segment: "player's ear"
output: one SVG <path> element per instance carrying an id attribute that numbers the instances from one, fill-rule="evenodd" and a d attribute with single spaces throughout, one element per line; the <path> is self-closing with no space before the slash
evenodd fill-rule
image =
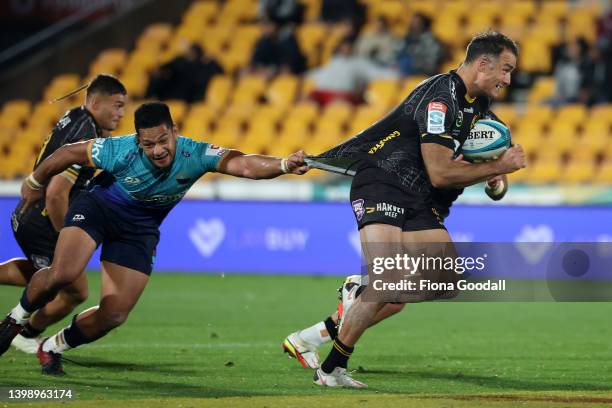
<path id="1" fill-rule="evenodd" d="M 178 135 L 178 126 L 175 122 L 172 127 L 172 131 L 174 135 Z"/>
<path id="2" fill-rule="evenodd" d="M 487 69 L 491 63 L 492 62 L 490 58 L 486 55 L 482 55 L 477 59 L 476 63 L 476 67 L 478 72 L 486 72 Z"/>

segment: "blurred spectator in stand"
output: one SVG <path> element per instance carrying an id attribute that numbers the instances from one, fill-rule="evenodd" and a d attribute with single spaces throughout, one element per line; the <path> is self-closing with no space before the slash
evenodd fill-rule
<path id="1" fill-rule="evenodd" d="M 558 49 L 558 61 L 553 71 L 555 79 L 555 93 L 551 103 L 554 105 L 559 105 L 567 103 L 576 102 L 578 99 L 581 82 L 581 75 L 580 71 L 581 65 L 581 47 L 578 41 L 571 41 Z"/>
<path id="2" fill-rule="evenodd" d="M 594 104 L 606 102 L 608 99 L 609 88 L 606 76 L 607 72 L 606 64 L 604 59 L 604 55 L 598 44 L 590 46 L 586 40 L 580 38 L 579 42 L 582 52 L 582 56 L 580 66 L 581 84 L 578 98 L 579 102 L 586 104 L 590 106 Z"/>
<path id="3" fill-rule="evenodd" d="M 382 66 L 390 66 L 394 65 L 396 61 L 396 57 L 400 43 L 393 33 L 390 31 L 387 19 L 383 16 L 379 16 L 376 20 L 373 30 L 368 32 L 363 33 L 358 37 L 355 48 L 356 53 L 359 57 L 366 58 Z"/>
<path id="4" fill-rule="evenodd" d="M 320 15 L 322 22 L 334 24 L 344 22 L 350 22 L 355 32 L 359 32 L 359 31 L 365 20 L 366 7 L 357 0 L 322 0 Z"/>
<path id="5" fill-rule="evenodd" d="M 612 81 L 612 4 L 608 1 L 608 11 L 598 20 L 597 30 L 598 34 L 596 44 L 604 69 L 604 81 L 605 87 L 601 89 L 603 102 L 612 102 Z"/>
<path id="6" fill-rule="evenodd" d="M 193 44 L 187 50 L 184 55 L 179 56 L 158 68 L 151 76 L 146 93 L 146 98 L 155 98 L 162 100 L 179 99 L 189 103 L 203 99 L 210 79 L 215 75 L 224 73 L 222 67 L 213 59 L 204 53 L 202 49 L 199 45 Z"/>
<path id="7" fill-rule="evenodd" d="M 402 75 L 432 75 L 438 72 L 439 67 L 443 54 L 443 46 L 431 31 L 431 19 L 425 15 L 420 13 L 415 13 L 410 22 L 408 30 L 403 39 L 398 59 L 399 67 Z"/>
<path id="8" fill-rule="evenodd" d="M 281 27 L 287 24 L 294 24 L 298 25 L 302 23 L 303 19 L 304 9 L 303 5 L 297 0 L 260 0 L 259 5 L 259 16 L 261 20 L 269 20 Z"/>
<path id="9" fill-rule="evenodd" d="M 353 40 L 347 37 L 342 40 L 337 47 L 330 61 L 325 65 L 312 71 L 308 76 L 314 80 L 315 86 L 309 97 L 322 105 L 337 100 L 343 100 L 356 104 L 363 102 L 362 93 L 369 81 L 380 78 L 392 78 L 397 77 L 396 71 L 381 67 L 366 59 L 353 55 Z"/>
<path id="10" fill-rule="evenodd" d="M 262 21 L 262 36 L 257 40 L 251 60 L 250 68 L 251 72 L 271 77 L 280 73 L 286 73 L 299 74 L 304 71 L 306 64 L 306 60 L 300 49 L 292 27 L 288 26 L 281 28 L 276 24 L 269 20 Z"/>

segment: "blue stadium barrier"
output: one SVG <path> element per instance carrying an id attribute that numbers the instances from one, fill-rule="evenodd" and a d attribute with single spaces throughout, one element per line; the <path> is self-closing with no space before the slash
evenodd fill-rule
<path id="1" fill-rule="evenodd" d="M 348 203 L 319 202 L 248 202 L 184 200 L 170 214 L 163 225 L 155 266 L 155 271 L 208 272 L 275 274 L 343 275 L 349 273 L 356 273 L 360 270 L 359 241 L 351 208 Z M 447 226 L 455 240 L 470 242 L 612 242 L 612 207 L 534 207 L 512 206 L 456 206 L 447 222 Z M 0 216 L 5 220 L 0 226 L 0 260 L 23 255 L 11 235 L 10 214 L 17 202 L 17 198 L 0 198 Z M 517 245 L 517 252 L 533 251 L 538 245 Z M 99 267 L 97 254 L 89 265 L 95 270 Z M 536 254 L 525 253 L 527 258 Z"/>

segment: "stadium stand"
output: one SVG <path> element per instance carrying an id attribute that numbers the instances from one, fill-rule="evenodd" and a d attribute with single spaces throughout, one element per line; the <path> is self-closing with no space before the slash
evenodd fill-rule
<path id="1" fill-rule="evenodd" d="M 365 103 L 355 107 L 343 103 L 333 104 L 321 109 L 306 99 L 313 82 L 306 76 L 297 76 L 286 73 L 270 78 L 245 73 L 260 30 L 257 20 L 258 0 L 230 0 L 223 2 L 202 0 L 193 2 L 177 26 L 163 22 L 153 23 L 140 34 L 131 50 L 111 49 L 102 50 L 84 75 L 68 72 L 54 78 L 43 91 L 40 101 L 14 100 L 5 103 L 0 112 L 0 179 L 14 179 L 26 175 L 51 126 L 69 106 L 80 103 L 82 93 L 55 104 L 48 102 L 72 91 L 97 73 L 108 72 L 118 76 L 125 84 L 132 100 L 117 134 L 133 133 L 132 116 L 133 108 L 143 101 L 150 71 L 180 54 L 192 43 L 199 44 L 223 66 L 225 74 L 213 77 L 203 100 L 190 104 L 173 100 L 169 102 L 174 117 L 183 133 L 197 139 L 247 151 L 283 155 L 300 148 L 313 153 L 319 152 L 364 129 L 401 100 L 425 77 L 421 76 L 374 80 L 367 85 L 364 94 Z M 445 44 L 447 57 L 439 71 L 455 68 L 463 56 L 465 43 L 474 33 L 493 26 L 511 36 L 522 46 L 518 69 L 531 79 L 530 86 L 518 97 L 497 104 L 495 111 L 512 129 L 515 142 L 523 144 L 532 161 L 530 168 L 511 177 L 513 181 L 536 184 L 549 183 L 612 183 L 612 105 L 609 101 L 589 106 L 577 102 L 554 107 L 549 102 L 555 93 L 556 83 L 552 50 L 565 39 L 583 37 L 593 46 L 598 36 L 596 20 L 604 13 L 598 1 L 571 2 L 556 0 L 542 2 L 533 0 L 494 1 L 442 0 L 433 1 L 361 0 L 367 7 L 365 30 L 380 16 L 386 16 L 395 34 L 403 35 L 413 13 L 422 13 L 433 19 L 432 32 Z M 334 48 L 347 32 L 345 26 L 326 24 L 319 20 L 321 0 L 302 0 L 305 10 L 303 23 L 294 30 L 301 50 L 306 57 L 308 69 L 318 67 L 328 60 Z M 323 173 L 311 172 L 308 177 L 320 177 Z"/>

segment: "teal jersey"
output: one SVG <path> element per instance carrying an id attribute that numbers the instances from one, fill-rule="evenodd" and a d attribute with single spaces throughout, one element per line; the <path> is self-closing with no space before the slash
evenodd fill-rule
<path id="1" fill-rule="evenodd" d="M 167 168 L 157 168 L 149 159 L 138 145 L 135 135 L 95 139 L 89 148 L 90 159 L 96 167 L 105 170 L 93 183 L 92 193 L 115 207 L 122 213 L 140 218 L 152 218 L 160 222 L 174 205 L 180 201 L 189 189 L 204 173 L 216 171 L 218 164 L 227 150 L 205 142 L 198 142 L 182 136 L 177 137 L 176 152 L 171 166 Z"/>

